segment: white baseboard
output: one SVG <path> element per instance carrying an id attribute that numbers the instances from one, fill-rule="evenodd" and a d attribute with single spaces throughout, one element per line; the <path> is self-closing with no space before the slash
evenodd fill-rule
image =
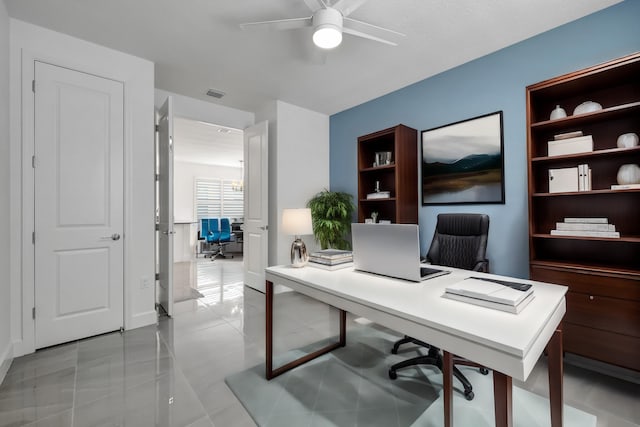
<path id="1" fill-rule="evenodd" d="M 158 322 L 158 313 L 154 310 L 149 312 L 140 313 L 136 315 L 131 318 L 131 322 L 126 326 L 126 330 L 134 329 L 154 324 Z"/>
<path id="2" fill-rule="evenodd" d="M 13 360 L 13 347 L 12 343 L 8 343 L 8 344 L 4 351 L 0 355 L 0 383 L 1 385 L 10 367 Z"/>

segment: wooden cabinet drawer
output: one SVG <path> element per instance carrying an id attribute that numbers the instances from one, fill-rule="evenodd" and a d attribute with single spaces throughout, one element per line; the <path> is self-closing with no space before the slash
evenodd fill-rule
<path id="1" fill-rule="evenodd" d="M 563 334 L 563 341 L 564 351 L 591 358 L 615 365 L 638 371 L 640 371 L 640 338 L 617 334 L 570 323 L 566 321 L 562 324 Z"/>
<path id="2" fill-rule="evenodd" d="M 558 267 L 554 267 L 531 265 L 530 270 L 532 280 L 535 280 L 569 286 L 569 291 L 584 293 L 590 295 L 606 296 L 617 298 L 624 300 L 631 300 L 640 301 L 640 278 L 637 276 L 626 276 L 622 274 L 608 274 L 594 271 L 584 270 L 571 270 Z"/>
<path id="3" fill-rule="evenodd" d="M 636 301 L 630 301 L 596 295 L 591 295 L 569 291 L 566 296 L 567 306 L 567 312 L 565 316 L 565 321 L 601 330 L 614 332 L 640 338 L 640 304 Z"/>

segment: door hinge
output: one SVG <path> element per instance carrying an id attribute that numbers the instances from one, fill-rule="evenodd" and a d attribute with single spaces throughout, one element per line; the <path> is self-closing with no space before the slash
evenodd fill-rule
<path id="1" fill-rule="evenodd" d="M 35 94 L 35 80 L 36 79 L 32 80 L 32 90 Z"/>
<path id="2" fill-rule="evenodd" d="M 36 315 L 36 309 L 34 306 L 32 309 L 32 319 L 34 319 L 35 321 Z"/>
<path id="3" fill-rule="evenodd" d="M 159 273 L 155 273 L 155 279 L 156 281 L 160 280 L 160 275 Z"/>
<path id="4" fill-rule="evenodd" d="M 156 181 L 158 182 L 160 178 L 160 175 L 159 174 L 155 174 L 155 181 Z"/>
<path id="5" fill-rule="evenodd" d="M 159 126 L 157 123 L 155 126 L 155 132 L 159 132 Z"/>
<path id="6" fill-rule="evenodd" d="M 35 168 L 35 155 L 33 155 L 32 158 L 32 168 Z"/>
<path id="7" fill-rule="evenodd" d="M 33 231 L 32 234 L 32 243 L 35 244 L 35 231 Z"/>

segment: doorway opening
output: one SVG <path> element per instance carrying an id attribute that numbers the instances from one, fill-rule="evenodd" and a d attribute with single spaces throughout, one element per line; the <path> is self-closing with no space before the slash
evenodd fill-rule
<path id="1" fill-rule="evenodd" d="M 217 287 L 230 280 L 242 283 L 242 277 L 237 274 L 243 270 L 243 238 L 244 204 L 243 131 L 227 127 L 181 117 L 173 117 L 173 211 L 174 215 L 173 254 L 173 302 L 194 301 L 203 298 L 215 298 L 211 293 L 218 293 Z M 214 219 L 219 227 L 222 222 L 230 224 L 229 236 L 221 241 L 208 226 L 210 220 L 213 225 Z"/>

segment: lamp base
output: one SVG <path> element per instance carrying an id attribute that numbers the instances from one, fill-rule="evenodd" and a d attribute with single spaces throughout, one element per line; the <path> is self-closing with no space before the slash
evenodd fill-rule
<path id="1" fill-rule="evenodd" d="M 302 240 L 298 237 L 292 242 L 291 251 L 291 266 L 297 268 L 305 266 L 308 263 L 309 257 L 306 246 Z"/>

